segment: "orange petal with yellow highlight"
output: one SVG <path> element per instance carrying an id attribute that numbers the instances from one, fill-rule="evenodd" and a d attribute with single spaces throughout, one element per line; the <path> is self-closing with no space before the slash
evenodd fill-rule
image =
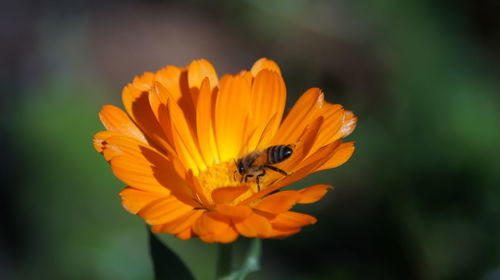
<path id="1" fill-rule="evenodd" d="M 205 169 L 206 165 L 200 153 L 194 132 L 183 116 L 184 114 L 177 104 L 169 102 L 167 106 L 171 121 L 171 123 L 173 142 L 177 152 L 177 156 L 182 160 L 187 169 L 191 169 L 196 175 L 201 170 Z"/>
<path id="2" fill-rule="evenodd" d="M 275 72 L 266 69 L 259 72 L 255 78 L 252 85 L 251 91 L 249 116 L 254 124 L 256 125 L 255 130 L 254 137 L 247 143 L 248 147 L 248 151 L 258 150 L 266 148 L 269 144 L 269 142 L 259 142 L 265 129 L 271 136 L 275 134 L 282 118 L 286 99 L 286 90 L 284 82 L 280 75 Z"/>
<path id="3" fill-rule="evenodd" d="M 199 91 L 198 102 L 196 108 L 196 126 L 199 146 L 206 164 L 209 165 L 219 162 L 218 149 L 216 141 L 214 129 L 215 125 L 214 115 L 212 111 L 213 107 L 214 93 L 210 87 L 208 78 L 205 78 L 200 87 Z"/>
<path id="4" fill-rule="evenodd" d="M 249 133 L 244 125 L 246 121 L 249 109 L 250 95 L 250 84 L 247 80 L 240 76 L 225 75 L 220 82 L 220 87 L 215 106 L 215 133 L 219 156 L 220 161 L 227 161 L 232 160 L 241 152 L 241 143 L 243 143 Z"/>

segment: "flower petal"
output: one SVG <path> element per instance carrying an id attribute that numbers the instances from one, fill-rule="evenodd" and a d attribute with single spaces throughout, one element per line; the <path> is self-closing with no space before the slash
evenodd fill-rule
<path id="1" fill-rule="evenodd" d="M 235 199 L 249 190 L 249 186 L 237 186 L 235 187 L 223 187 L 216 189 L 211 193 L 212 199 L 216 204 L 229 203 L 235 200 Z"/>
<path id="2" fill-rule="evenodd" d="M 252 215 L 252 211 L 250 207 L 241 205 L 242 206 L 233 206 L 225 204 L 219 204 L 215 206 L 217 211 L 218 212 L 223 215 L 233 219 L 242 219 L 248 217 L 251 213 Z"/>
<path id="3" fill-rule="evenodd" d="M 320 89 L 316 88 L 311 88 L 304 93 L 295 104 L 287 115 L 279 129 L 272 143 L 277 145 L 280 144 L 293 143 L 297 141 L 304 130 L 313 120 L 317 118 L 317 114 L 321 109 L 324 104 L 324 96 Z"/>
<path id="4" fill-rule="evenodd" d="M 169 146 L 165 136 L 151 108 L 149 100 L 149 92 L 151 85 L 150 83 L 147 89 L 141 89 L 137 87 L 142 85 L 142 79 L 129 85 L 123 89 L 122 98 L 125 108 L 134 121 L 146 135 L 156 143 L 159 147 L 164 149 Z"/>
<path id="5" fill-rule="evenodd" d="M 147 223 L 152 225 L 168 223 L 193 211 L 193 207 L 183 203 L 173 196 L 166 196 L 155 200 L 150 203 L 137 212 L 140 217 L 144 218 Z"/>
<path id="6" fill-rule="evenodd" d="M 173 134 L 172 129 L 171 120 L 167 106 L 169 99 L 173 103 L 173 99 L 170 99 L 169 94 L 165 92 L 167 91 L 160 83 L 156 82 L 149 92 L 149 95 L 148 95 L 151 108 L 155 116 L 158 121 L 166 139 L 164 144 L 167 154 L 172 158 L 173 154 L 177 159 L 177 152 L 174 148 L 175 146 L 173 138 Z"/>
<path id="7" fill-rule="evenodd" d="M 276 218 L 271 221 L 273 228 L 280 229 L 292 229 L 299 228 L 306 225 L 310 225 L 316 223 L 317 219 L 314 217 L 306 214 L 295 212 L 289 211 L 278 215 Z"/>
<path id="8" fill-rule="evenodd" d="M 191 227 L 189 227 L 177 234 L 176 233 L 176 237 L 182 240 L 187 240 L 193 237 L 194 235 L 194 233 Z"/>
<path id="9" fill-rule="evenodd" d="M 184 201 L 192 201 L 192 192 L 185 180 L 180 177 L 177 169 L 172 162 L 172 161 L 155 150 L 129 137 L 118 136 L 108 138 L 105 152 L 109 150 L 116 154 L 110 161 L 113 171 L 116 176 L 127 184 L 141 190 L 155 192 L 159 189 L 167 189 Z"/>
<path id="10" fill-rule="evenodd" d="M 237 231 L 231 226 L 229 226 L 226 230 L 225 232 L 215 235 L 213 241 L 214 239 L 214 242 L 226 243 L 230 243 L 235 241 L 239 235 Z"/>
<path id="11" fill-rule="evenodd" d="M 124 111 L 115 106 L 111 105 L 104 105 L 102 109 L 99 114 L 100 119 L 104 126 L 109 131 L 117 132 L 127 136 L 133 137 L 143 142 L 146 142 L 146 138 L 143 133 L 135 124 Z"/>
<path id="12" fill-rule="evenodd" d="M 217 236 L 225 234 L 230 226 L 231 220 L 217 212 L 206 212 L 193 224 L 193 231 L 205 242 L 211 243 L 217 241 Z"/>
<path id="13" fill-rule="evenodd" d="M 268 196 L 264 198 L 261 202 L 257 204 L 254 208 L 264 212 L 275 213 L 275 214 L 280 213 L 287 211 L 292 208 L 301 197 L 298 191 L 288 190 L 286 191 L 282 191 Z"/>
<path id="14" fill-rule="evenodd" d="M 299 227 L 297 228 L 289 228 L 285 229 L 277 228 L 273 228 L 271 232 L 270 232 L 264 236 L 261 237 L 264 238 L 284 238 L 297 233 L 302 229 Z"/>
<path id="15" fill-rule="evenodd" d="M 334 154 L 330 157 L 328 161 L 323 164 L 318 170 L 322 170 L 334 168 L 339 166 L 345 163 L 352 155 L 355 149 L 354 144 L 354 142 L 348 142 L 340 144 L 340 145 L 336 150 Z"/>
<path id="16" fill-rule="evenodd" d="M 329 185 L 319 184 L 320 185 L 316 185 L 299 190 L 299 192 L 301 196 L 297 203 L 305 204 L 317 202 L 324 197 L 324 195 L 329 191 L 327 190 L 333 188 Z"/>
<path id="17" fill-rule="evenodd" d="M 216 142 L 214 130 L 215 123 L 213 111 L 214 103 L 214 98 L 215 92 L 211 90 L 208 78 L 205 78 L 200 87 L 200 88 L 196 110 L 196 126 L 199 146 L 206 164 L 211 165 L 219 162 L 218 149 Z"/>
<path id="18" fill-rule="evenodd" d="M 132 187 L 125 187 L 120 193 L 122 200 L 122 204 L 130 213 L 136 214 L 140 210 L 153 201 L 163 197 L 167 196 L 171 193 L 165 189 L 160 189 L 156 192 L 152 192 L 140 190 Z"/>
<path id="19" fill-rule="evenodd" d="M 262 134 L 264 130 L 271 135 L 275 135 L 282 118 L 286 99 L 286 89 L 282 77 L 277 73 L 266 69 L 259 72 L 253 82 L 251 91 L 249 115 L 252 128 L 256 130 L 253 136 L 247 144 L 248 149 L 246 152 L 263 149 L 269 147 L 269 142 L 258 141 L 262 139 Z"/>
<path id="20" fill-rule="evenodd" d="M 192 61 L 188 67 L 188 78 L 189 88 L 200 88 L 202 83 L 205 78 L 209 79 L 211 89 L 215 88 L 218 84 L 218 79 L 217 74 L 215 69 L 211 63 L 204 59 L 199 59 L 201 60 L 196 60 Z"/>
<path id="21" fill-rule="evenodd" d="M 192 170 L 197 175 L 202 170 L 206 169 L 206 165 L 200 153 L 194 132 L 186 120 L 183 112 L 179 106 L 173 102 L 169 102 L 167 106 L 170 117 L 170 123 L 172 128 L 173 140 L 179 159 L 183 162 L 185 167 Z"/>
<path id="22" fill-rule="evenodd" d="M 158 233 L 162 232 L 167 233 L 178 234 L 184 231 L 188 228 L 191 228 L 194 224 L 202 215 L 206 211 L 202 210 L 193 210 L 182 216 L 176 219 L 164 224 L 158 225 L 153 225 L 152 231 Z"/>
<path id="23" fill-rule="evenodd" d="M 93 145 L 96 151 L 104 155 L 104 152 L 106 144 L 107 144 L 105 140 L 111 137 L 115 136 L 119 136 L 123 135 L 117 132 L 107 131 L 102 131 L 97 133 L 96 133 L 93 138 Z M 106 160 L 109 161 L 109 158 L 105 157 Z"/>
<path id="24" fill-rule="evenodd" d="M 333 104 L 325 103 L 321 111 L 319 112 L 321 116 L 323 116 L 324 120 L 318 133 L 317 137 L 315 137 L 314 143 L 311 149 L 311 153 L 316 151 L 320 148 L 337 140 L 342 136 L 339 133 L 341 128 L 344 111 L 341 106 L 337 104 Z"/>
<path id="25" fill-rule="evenodd" d="M 185 90 L 181 88 L 182 82 L 181 84 L 181 79 L 187 75 L 186 71 L 185 69 L 173 66 L 168 66 L 156 72 L 155 81 L 159 83 L 166 89 L 165 93 L 169 92 L 168 93 L 168 97 L 173 99 L 177 103 L 183 94 L 182 90 Z"/>
<path id="26" fill-rule="evenodd" d="M 266 58 L 261 58 L 255 62 L 251 69 L 251 73 L 255 78 L 261 70 L 267 69 L 275 72 L 281 75 L 281 72 L 279 66 L 273 61 Z"/>
<path id="27" fill-rule="evenodd" d="M 270 223 L 267 219 L 260 215 L 253 213 L 244 219 L 240 221 L 235 222 L 234 225 L 237 231 L 241 234 L 246 237 L 257 237 L 264 236 L 268 234 L 273 230 Z"/>
<path id="28" fill-rule="evenodd" d="M 245 125 L 249 107 L 250 85 L 248 81 L 241 76 L 237 76 L 225 75 L 220 82 L 220 89 L 218 93 L 215 108 L 215 132 L 220 161 L 228 161 L 233 159 L 240 154 L 242 145 L 249 134 Z"/>
<path id="29" fill-rule="evenodd" d="M 353 111 L 345 110 L 344 113 L 343 120 L 343 124 L 340 130 L 342 137 L 346 137 L 351 134 L 354 129 L 355 129 L 357 121 L 357 117 L 351 112 Z"/>

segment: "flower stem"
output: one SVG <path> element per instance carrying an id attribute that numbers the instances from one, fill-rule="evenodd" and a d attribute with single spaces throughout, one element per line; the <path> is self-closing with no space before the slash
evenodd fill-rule
<path id="1" fill-rule="evenodd" d="M 218 255 L 216 279 L 222 279 L 229 276 L 231 274 L 232 270 L 232 254 L 233 248 L 232 243 L 228 244 L 218 244 Z"/>

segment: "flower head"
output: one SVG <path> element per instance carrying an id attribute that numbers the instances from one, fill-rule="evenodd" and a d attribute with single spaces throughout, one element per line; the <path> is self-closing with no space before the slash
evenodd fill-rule
<path id="1" fill-rule="evenodd" d="M 145 219 L 154 232 L 171 233 L 184 240 L 197 236 L 205 242 L 231 243 L 240 235 L 261 238 L 282 237 L 297 233 L 302 227 L 316 222 L 315 217 L 289 210 L 297 203 L 312 203 L 321 199 L 331 186 L 315 185 L 299 190 L 280 190 L 284 187 L 316 171 L 337 167 L 349 159 L 354 149 L 353 142 L 342 143 L 340 139 L 350 134 L 355 127 L 357 119 L 351 111 L 344 110 L 342 106 L 325 102 L 321 90 L 317 88 L 308 89 L 283 119 L 287 91 L 279 68 L 275 62 L 264 58 L 257 61 L 249 71 L 242 71 L 235 75 L 224 75 L 220 81 L 213 66 L 206 60 L 196 60 L 184 68 L 168 66 L 155 73 L 145 73 L 124 88 L 122 98 L 127 113 L 112 105 L 105 105 L 99 115 L 106 130 L 94 135 L 94 146 L 110 164 L 115 175 L 129 186 L 120 192 L 123 206 L 129 211 Z"/>

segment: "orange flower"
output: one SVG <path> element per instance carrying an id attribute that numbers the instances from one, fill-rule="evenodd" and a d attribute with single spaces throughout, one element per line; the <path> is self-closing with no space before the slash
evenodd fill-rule
<path id="1" fill-rule="evenodd" d="M 342 143 L 340 139 L 352 133 L 357 120 L 351 111 L 344 110 L 342 106 L 325 102 L 321 90 L 317 88 L 310 89 L 303 94 L 283 120 L 286 92 L 279 67 L 272 61 L 264 58 L 257 61 L 249 71 L 242 71 L 235 75 L 226 75 L 219 79 L 213 66 L 204 59 L 194 61 L 184 69 L 169 65 L 155 73 L 145 73 L 123 89 L 122 97 L 127 113 L 112 105 L 105 105 L 100 113 L 100 119 L 107 130 L 94 135 L 94 146 L 110 164 L 115 175 L 128 185 L 120 194 L 125 208 L 151 224 L 154 232 L 173 234 L 184 240 L 196 236 L 205 242 L 231 243 L 240 235 L 261 238 L 282 237 L 297 233 L 303 226 L 315 223 L 316 219 L 310 215 L 289 211 L 297 203 L 312 203 L 321 199 L 331 186 L 317 185 L 296 191 L 280 189 L 316 171 L 337 167 L 349 159 L 355 149 L 352 142 Z M 284 171 L 286 175 L 255 163 L 251 166 L 254 172 L 268 171 L 257 179 L 238 172 L 236 161 L 255 151 L 263 165 L 266 161 L 266 148 L 277 145 L 287 145 L 293 151 L 290 157 L 276 164 L 268 164 Z"/>

